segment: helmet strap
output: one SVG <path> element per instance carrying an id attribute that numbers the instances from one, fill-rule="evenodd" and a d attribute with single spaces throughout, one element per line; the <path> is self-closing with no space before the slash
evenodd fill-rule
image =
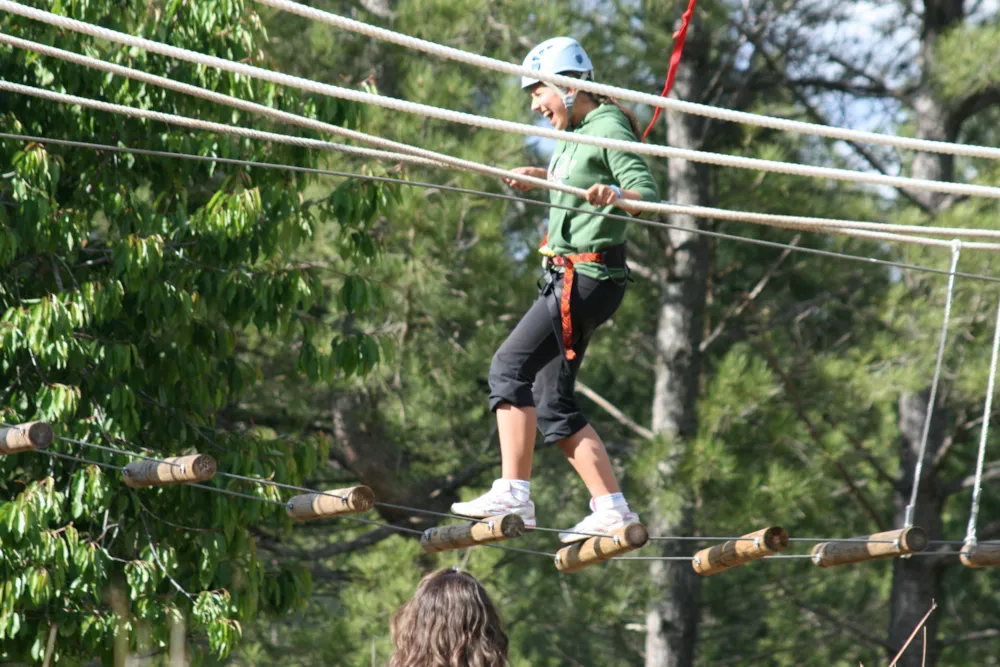
<path id="1" fill-rule="evenodd" d="M 562 101 L 567 111 L 569 124 L 572 125 L 572 116 L 576 98 L 578 91 L 575 90 L 571 92 L 564 92 L 562 95 Z"/>
<path id="2" fill-rule="evenodd" d="M 572 124 L 572 115 L 577 94 L 576 90 L 570 92 L 548 82 L 542 82 L 545 86 L 554 92 L 559 96 L 567 111 L 568 117 L 568 121 Z"/>

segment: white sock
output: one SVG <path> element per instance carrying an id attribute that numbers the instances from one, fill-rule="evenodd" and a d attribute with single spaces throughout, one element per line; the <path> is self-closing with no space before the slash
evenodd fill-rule
<path id="1" fill-rule="evenodd" d="M 591 504 L 593 511 L 613 510 L 627 514 L 630 510 L 623 493 L 620 492 L 593 498 Z"/>
<path id="2" fill-rule="evenodd" d="M 509 490 L 518 501 L 527 502 L 530 498 L 530 481 L 513 479 L 507 479 L 501 478 L 494 482 L 493 488 L 500 490 Z"/>

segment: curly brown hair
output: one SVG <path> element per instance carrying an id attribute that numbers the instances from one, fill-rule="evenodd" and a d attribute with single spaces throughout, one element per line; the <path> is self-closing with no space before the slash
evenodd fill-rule
<path id="1" fill-rule="evenodd" d="M 390 667 L 503 667 L 507 666 L 508 640 L 500 616 L 482 585 L 471 575 L 453 568 L 448 568 L 431 573 L 422 579 L 413 597 L 394 614 L 391 623 L 391 633 L 394 650 Z"/>

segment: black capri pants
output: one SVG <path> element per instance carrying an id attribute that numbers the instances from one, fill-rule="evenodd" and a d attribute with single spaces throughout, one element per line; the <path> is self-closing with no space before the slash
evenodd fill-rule
<path id="1" fill-rule="evenodd" d="M 571 436 L 586 426 L 587 422 L 574 398 L 575 380 L 591 337 L 596 328 L 612 316 L 622 301 L 627 280 L 606 279 L 596 280 L 576 272 L 570 302 L 575 360 L 567 361 L 563 350 L 559 304 L 563 286 L 563 275 L 550 269 L 539 291 L 539 296 L 495 354 L 489 371 L 490 407 L 494 412 L 504 402 L 516 407 L 535 407 L 538 426 L 545 443 L 553 443 Z"/>

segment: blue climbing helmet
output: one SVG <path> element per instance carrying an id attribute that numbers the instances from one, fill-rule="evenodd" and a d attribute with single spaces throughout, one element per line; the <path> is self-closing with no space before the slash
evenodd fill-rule
<path id="1" fill-rule="evenodd" d="M 523 61 L 523 67 L 545 74 L 581 73 L 583 79 L 593 80 L 593 65 L 587 53 L 576 39 L 569 37 L 554 37 L 543 42 L 532 49 Z M 538 80 L 524 75 L 521 81 L 522 89 L 527 88 L 539 82 Z"/>
<path id="2" fill-rule="evenodd" d="M 594 80 L 593 65 L 587 53 L 576 39 L 569 37 L 553 37 L 539 44 L 530 51 L 523 62 L 522 67 L 545 74 L 579 74 L 582 80 Z M 545 86 L 551 89 L 559 95 L 568 112 L 571 116 L 577 92 L 570 93 L 553 84 L 545 82 Z M 527 76 L 522 76 L 521 87 L 525 89 L 537 84 L 540 80 Z"/>

